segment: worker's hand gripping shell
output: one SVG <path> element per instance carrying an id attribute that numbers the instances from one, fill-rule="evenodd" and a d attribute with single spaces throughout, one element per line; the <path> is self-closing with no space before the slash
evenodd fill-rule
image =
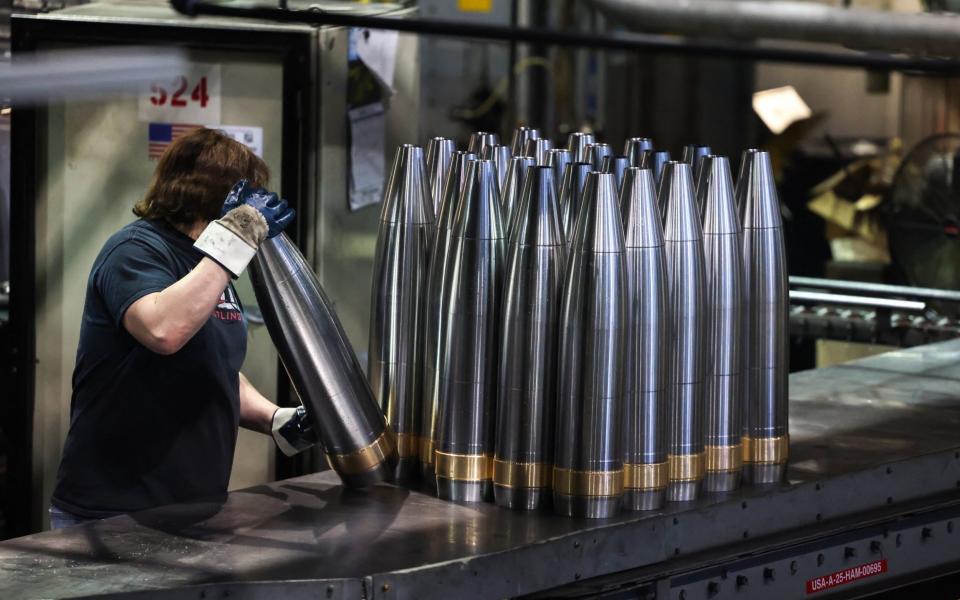
<path id="1" fill-rule="evenodd" d="M 318 440 L 312 422 L 302 405 L 295 408 L 279 408 L 275 411 L 272 422 L 272 435 L 279 449 L 287 456 L 292 456 L 316 444 Z"/>
<path id="2" fill-rule="evenodd" d="M 229 271 L 234 278 L 238 278 L 255 255 L 261 243 L 267 238 L 271 238 L 282 232 L 295 216 L 295 211 L 287 206 L 287 202 L 281 199 L 277 195 L 262 188 L 252 188 L 246 180 L 241 180 L 231 189 L 223 205 L 221 218 L 210 223 L 196 240 L 195 247 Z"/>

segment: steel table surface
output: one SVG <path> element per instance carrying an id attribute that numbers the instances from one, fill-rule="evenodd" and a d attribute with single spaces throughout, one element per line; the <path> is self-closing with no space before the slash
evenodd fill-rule
<path id="1" fill-rule="evenodd" d="M 423 493 L 383 484 L 363 493 L 345 490 L 330 471 L 231 492 L 225 504 L 176 505 L 0 543 L 0 598 L 71 597 L 102 594 L 196 598 L 226 597 L 353 598 L 500 597 L 529 593 L 588 578 L 670 561 L 673 557 L 773 534 L 780 534 L 893 503 L 958 492 L 960 470 L 960 340 L 896 351 L 842 365 L 791 374 L 791 460 L 788 483 L 770 488 L 748 487 L 728 496 L 708 496 L 693 504 L 671 504 L 663 511 L 624 514 L 609 520 L 568 519 L 549 514 L 520 514 L 488 504 L 462 505 L 444 502 Z"/>

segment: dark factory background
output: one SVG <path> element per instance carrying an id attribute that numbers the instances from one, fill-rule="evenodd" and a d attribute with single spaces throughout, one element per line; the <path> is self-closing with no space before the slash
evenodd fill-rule
<path id="1" fill-rule="evenodd" d="M 779 196 L 791 289 L 789 372 L 830 366 L 892 350 L 960 337 L 960 295 L 925 293 L 960 288 L 960 185 L 955 157 L 960 155 L 960 62 L 915 31 L 871 45 L 831 35 L 829 26 L 805 39 L 775 32 L 735 31 L 705 21 L 685 39 L 654 18 L 648 31 L 618 14 L 618 1 L 424 0 L 394 3 L 280 0 L 283 7 L 404 20 L 468 23 L 479 29 L 522 27 L 568 33 L 569 39 L 487 39 L 256 20 L 244 23 L 241 34 L 228 17 L 185 17 L 161 0 L 6 0 L 0 8 L 1 59 L 53 51 L 76 53 L 139 45 L 186 49 L 184 113 L 172 111 L 150 86 L 135 89 L 63 79 L 67 91 L 46 88 L 18 100 L 14 89 L 0 90 L 0 540 L 47 530 L 46 512 L 70 418 L 69 401 L 84 289 L 92 261 L 109 235 L 133 219 L 130 208 L 148 185 L 158 154 L 177 134 L 178 124 L 217 123 L 255 149 L 275 173 L 271 183 L 300 213 L 289 234 L 322 283 L 361 365 L 366 369 L 378 224 L 386 179 L 398 147 L 443 135 L 465 150 L 474 131 L 494 132 L 507 145 L 516 126 L 530 126 L 560 149 L 573 132 L 589 132 L 618 151 L 630 137 L 645 136 L 678 159 L 688 144 L 706 145 L 736 168 L 744 148 L 768 150 Z M 269 438 L 241 430 L 229 488 L 241 489 L 329 468 L 317 449 L 289 459 L 276 452 Z M 271 398 L 288 405 L 297 399 L 268 333 L 248 275 L 237 282 L 250 327 L 244 373 Z M 908 12 L 953 8 L 916 0 L 824 0 L 829 7 Z"/>

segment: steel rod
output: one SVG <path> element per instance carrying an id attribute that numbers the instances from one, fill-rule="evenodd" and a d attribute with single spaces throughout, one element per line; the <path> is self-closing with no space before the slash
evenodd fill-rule
<path id="1" fill-rule="evenodd" d="M 827 304 L 880 309 L 887 309 L 917 312 L 923 312 L 926 308 L 926 303 L 917 301 L 839 294 L 795 290 L 791 290 L 789 294 L 791 303 L 804 304 Z"/>
<path id="2" fill-rule="evenodd" d="M 691 40 L 674 36 L 614 33 L 609 31 L 601 35 L 591 31 L 564 31 L 539 28 L 504 26 L 457 21 L 361 16 L 317 10 L 293 10 L 265 7 L 244 8 L 189 0 L 172 0 L 173 7 L 183 14 L 246 18 L 281 22 L 391 30 L 418 34 L 492 41 L 515 42 L 693 56 L 705 56 L 763 62 L 779 62 L 844 67 L 856 67 L 882 71 L 897 70 L 924 71 L 934 73 L 960 73 L 960 61 L 899 56 L 887 53 L 837 52 L 759 45 L 747 42 L 730 42 L 711 40 Z"/>
<path id="3" fill-rule="evenodd" d="M 806 287 L 822 289 L 831 289 L 847 291 L 853 291 L 866 296 L 880 295 L 885 296 L 898 296 L 917 299 L 960 302 L 960 292 L 943 289 L 916 287 L 853 281 L 792 276 L 788 279 L 791 287 Z"/>
<path id="4" fill-rule="evenodd" d="M 960 22 L 956 17 L 944 14 L 897 12 L 858 8 L 842 8 L 809 2 L 753 0 L 592 0 L 592 4 L 617 24 L 643 32 L 698 36 L 719 36 L 738 39 L 771 38 L 781 40 L 842 44 L 848 47 L 932 55 L 957 56 L 960 52 L 960 37 L 957 33 Z"/>

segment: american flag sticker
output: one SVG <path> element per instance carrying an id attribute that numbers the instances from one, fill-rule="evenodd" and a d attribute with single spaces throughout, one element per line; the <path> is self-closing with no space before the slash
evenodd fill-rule
<path id="1" fill-rule="evenodd" d="M 148 142 L 148 158 L 154 160 L 158 159 L 173 141 L 202 126 L 200 125 L 173 123 L 149 123 Z"/>

